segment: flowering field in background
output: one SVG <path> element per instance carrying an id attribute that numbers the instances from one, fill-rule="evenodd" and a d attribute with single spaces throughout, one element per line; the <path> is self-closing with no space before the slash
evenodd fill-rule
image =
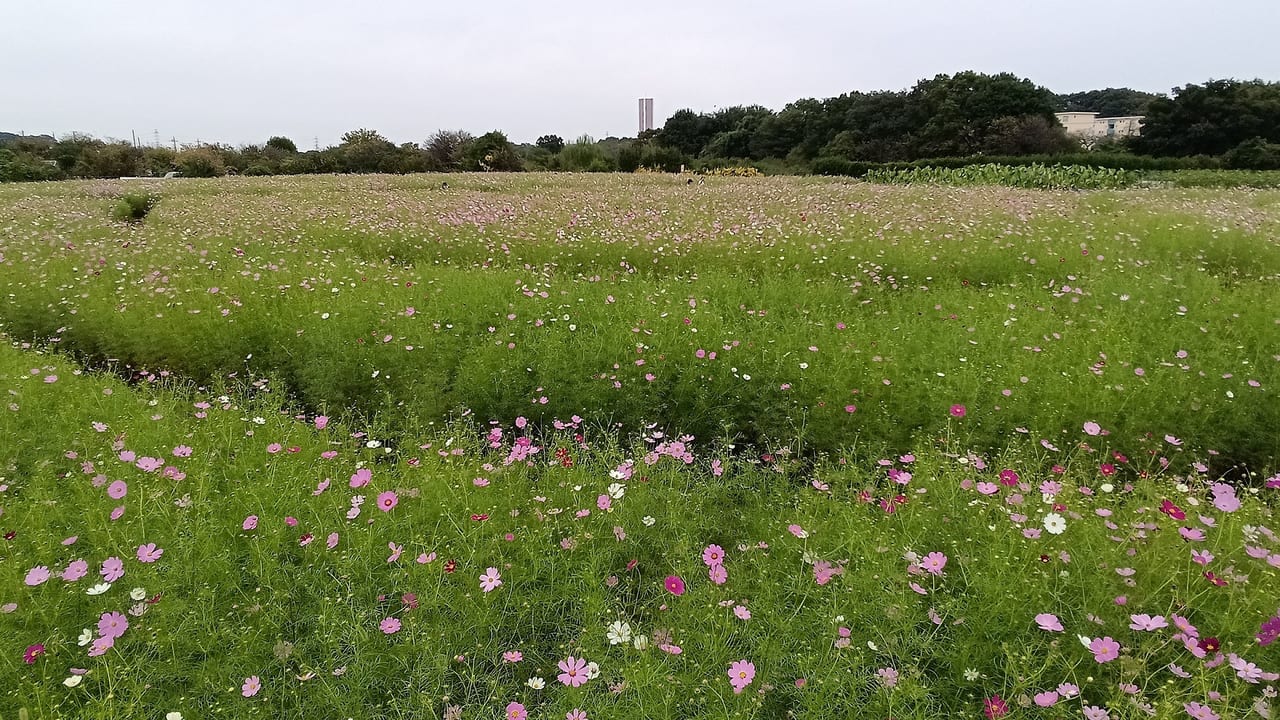
<path id="1" fill-rule="evenodd" d="M 111 221 L 118 184 L 87 182 L 0 189 L 0 391 L 0 717 L 181 717 L 719 718 L 852 717 L 1202 718 L 1274 717 L 1280 656 L 1280 478 L 1275 461 L 1280 440 L 1280 192 L 1135 190 L 1082 193 L 880 186 L 791 178 L 713 178 L 691 187 L 663 177 L 452 176 L 447 190 L 421 177 L 223 179 L 158 185 L 160 200 L 142 223 Z"/>

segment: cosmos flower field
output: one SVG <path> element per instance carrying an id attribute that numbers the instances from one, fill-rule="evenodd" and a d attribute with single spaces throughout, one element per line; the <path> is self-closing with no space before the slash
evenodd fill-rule
<path id="1" fill-rule="evenodd" d="M 494 174 L 392 177 L 231 178 L 152 184 L 161 199 L 142 223 L 111 220 L 122 183 L 80 182 L 0 188 L 0 717 L 59 718 L 934 718 L 1280 718 L 1280 402 L 1280 191 L 1158 189 L 1069 192 L 871 185 L 810 178 L 706 178 Z"/>

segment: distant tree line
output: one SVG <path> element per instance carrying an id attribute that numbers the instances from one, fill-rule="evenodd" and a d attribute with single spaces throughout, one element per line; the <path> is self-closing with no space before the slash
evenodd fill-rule
<path id="1" fill-rule="evenodd" d="M 374 130 L 358 129 L 345 133 L 338 145 L 302 152 L 286 137 L 272 137 L 262 144 L 237 147 L 213 144 L 172 148 L 141 147 L 75 133 L 59 138 L 0 134 L 0 181 L 157 176 L 174 170 L 191 177 L 320 173 L 388 173 L 546 170 L 584 172 L 655 170 L 751 165 L 775 172 L 809 172 L 826 168 L 951 158 L 1058 157 L 1077 163 L 1085 149 L 1111 158 L 1124 155 L 1158 158 L 1194 158 L 1198 167 L 1280 169 L 1280 82 L 1217 80 L 1175 89 L 1169 97 L 1118 87 L 1059 96 L 1027 79 L 1007 73 L 990 75 L 968 71 L 922 80 L 908 90 L 849 93 L 825 99 L 800 99 L 776 112 L 758 105 L 728 107 L 708 113 L 683 108 L 669 117 L 662 128 L 631 138 L 594 139 L 585 135 L 569 143 L 557 135 L 544 135 L 532 144 L 514 144 L 499 130 L 476 136 L 462 130 L 440 130 L 419 143 L 393 143 Z M 1097 112 L 1104 116 L 1145 115 L 1142 136 L 1105 141 L 1085 148 L 1061 128 L 1053 113 L 1064 110 Z"/>

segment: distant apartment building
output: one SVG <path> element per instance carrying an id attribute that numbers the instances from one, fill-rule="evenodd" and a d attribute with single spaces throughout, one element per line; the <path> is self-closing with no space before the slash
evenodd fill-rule
<path id="1" fill-rule="evenodd" d="M 642 133 L 648 130 L 654 129 L 653 108 L 653 98 L 641 98 L 639 101 L 639 119 L 638 132 Z"/>
<path id="2" fill-rule="evenodd" d="M 1138 136 L 1141 131 L 1143 116 L 1098 117 L 1098 112 L 1058 112 L 1056 117 L 1068 134 L 1090 139 Z"/>

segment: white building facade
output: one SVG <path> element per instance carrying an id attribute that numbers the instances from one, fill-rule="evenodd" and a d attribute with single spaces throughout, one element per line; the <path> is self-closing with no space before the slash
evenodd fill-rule
<path id="1" fill-rule="evenodd" d="M 1140 135 L 1144 116 L 1098 117 L 1099 113 L 1093 112 L 1058 112 L 1056 117 L 1068 134 L 1094 140 L 1106 138 L 1130 137 Z"/>
<path id="2" fill-rule="evenodd" d="M 638 103 L 639 115 L 639 121 L 638 130 L 641 134 L 647 130 L 654 130 L 653 102 L 653 98 L 641 98 Z"/>

